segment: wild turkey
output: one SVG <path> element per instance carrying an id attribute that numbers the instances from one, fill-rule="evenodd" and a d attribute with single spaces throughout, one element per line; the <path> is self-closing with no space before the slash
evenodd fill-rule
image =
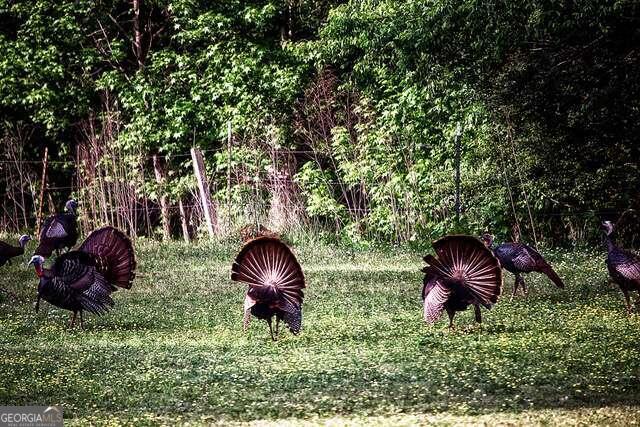
<path id="1" fill-rule="evenodd" d="M 96 314 L 103 314 L 115 304 L 109 295 L 118 288 L 130 288 L 135 275 L 136 262 L 132 243 L 124 233 L 112 227 L 104 227 L 91 233 L 78 250 L 67 252 L 56 259 L 51 269 L 43 269 L 44 259 L 41 255 L 34 255 L 29 264 L 34 264 L 36 273 L 40 280 L 38 288 L 38 297 L 36 305 L 36 313 L 41 298 L 56 306 L 73 312 L 70 327 L 75 325 L 77 315 L 79 312 L 81 328 L 83 324 L 83 310 Z"/>
<path id="2" fill-rule="evenodd" d="M 47 257 L 51 256 L 54 250 L 58 252 L 62 249 L 71 249 L 76 243 L 79 236 L 77 228 L 77 218 L 76 214 L 77 204 L 76 200 L 69 200 L 65 205 L 65 213 L 53 215 L 47 218 L 42 225 L 39 244 L 34 253 L 36 255 Z"/>
<path id="3" fill-rule="evenodd" d="M 249 284 L 244 303 L 244 329 L 248 327 L 251 315 L 264 320 L 268 323 L 272 340 L 277 340 L 279 323 L 281 319 L 287 324 L 291 332 L 296 335 L 301 331 L 302 321 L 302 305 L 304 296 L 305 280 L 301 267 L 289 247 L 277 238 L 264 236 L 250 241 L 246 243 L 236 258 L 232 266 L 231 280 Z M 276 330 L 274 335 L 272 320 L 276 316 Z"/>
<path id="4" fill-rule="evenodd" d="M 617 247 L 613 241 L 611 236 L 614 231 L 614 225 L 609 221 L 602 222 L 602 227 L 605 233 L 605 238 L 607 246 L 608 254 L 606 261 L 610 276 L 613 281 L 618 284 L 624 295 L 628 314 L 632 312 L 629 293 L 632 291 L 638 291 L 638 296 L 636 303 L 636 308 L 640 307 L 640 257 L 629 251 Z"/>
<path id="5" fill-rule="evenodd" d="M 466 310 L 470 304 L 474 306 L 476 322 L 481 323 L 480 305 L 490 309 L 495 304 L 501 292 L 502 280 L 502 272 L 498 261 L 489 249 L 485 247 L 481 241 L 471 236 L 459 235 L 444 236 L 432 244 L 437 256 L 428 255 L 423 258 L 428 265 L 422 270 L 425 274 L 422 295 L 424 302 L 424 320 L 428 323 L 435 323 L 446 309 L 449 317 L 449 327 L 453 327 L 453 319 L 456 312 Z"/>
<path id="6" fill-rule="evenodd" d="M 494 237 L 490 234 L 486 233 L 481 237 L 486 246 L 491 249 L 500 262 L 501 266 L 516 276 L 512 296 L 516 295 L 519 286 L 522 285 L 523 291 L 527 296 L 527 289 L 522 273 L 537 272 L 545 274 L 558 288 L 564 288 L 564 283 L 551 266 L 543 257 L 541 254 L 526 244 L 512 242 L 504 243 L 494 247 Z"/>
<path id="7" fill-rule="evenodd" d="M 20 256 L 24 254 L 25 247 L 27 242 L 31 240 L 31 237 L 27 235 L 24 235 L 19 238 L 18 243 L 18 247 L 13 246 L 5 242 L 0 241 L 0 266 L 4 265 L 8 262 L 10 263 L 12 258 Z"/>

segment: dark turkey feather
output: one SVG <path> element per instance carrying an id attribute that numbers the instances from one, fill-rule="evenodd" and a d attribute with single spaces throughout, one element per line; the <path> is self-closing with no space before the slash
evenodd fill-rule
<path id="1" fill-rule="evenodd" d="M 621 275 L 632 280 L 640 281 L 640 258 L 630 253 L 626 253 L 623 260 L 615 261 L 613 259 L 611 263 L 614 269 Z"/>
<path id="2" fill-rule="evenodd" d="M 501 268 L 497 259 L 481 241 L 471 236 L 452 235 L 441 238 L 432 244 L 437 256 L 428 255 L 423 258 L 428 265 L 422 270 L 425 274 L 423 290 L 424 306 L 424 319 L 429 323 L 433 323 L 438 320 L 445 309 L 449 312 L 451 321 L 455 312 L 464 310 L 470 305 L 482 305 L 489 308 L 496 303 L 501 292 L 502 280 Z"/>
<path id="3" fill-rule="evenodd" d="M 57 259 L 49 273 L 51 279 L 42 281 L 39 291 L 44 299 L 59 307 L 73 311 L 85 310 L 97 314 L 104 313 L 114 305 L 110 295 L 115 289 L 112 285 L 108 284 L 103 275 L 97 271 L 95 259 L 87 254 L 73 251 L 63 255 Z M 53 297 L 51 301 L 46 296 Z"/>
<path id="4" fill-rule="evenodd" d="M 46 219 L 42 225 L 39 238 L 39 244 L 35 251 L 35 255 L 40 255 L 44 257 L 50 257 L 54 250 L 59 250 L 67 248 L 72 248 L 76 243 L 79 237 L 76 214 L 73 211 L 68 213 L 57 214 Z"/>
<path id="5" fill-rule="evenodd" d="M 244 306 L 245 314 L 245 326 L 248 322 L 249 313 L 259 318 L 266 320 L 271 326 L 271 320 L 275 315 L 277 321 L 284 320 L 292 332 L 297 334 L 301 330 L 302 314 L 302 305 L 304 296 L 305 280 L 301 267 L 289 247 L 277 238 L 273 237 L 259 237 L 245 244 L 232 265 L 231 279 L 248 285 L 247 293 Z"/>
<path id="6" fill-rule="evenodd" d="M 607 220 L 603 225 L 607 247 L 607 257 L 606 262 L 611 279 L 618 284 L 624 295 L 627 309 L 627 312 L 631 313 L 631 305 L 629 292 L 634 291 L 638 291 L 638 298 L 636 302 L 637 309 L 640 309 L 640 257 L 630 251 L 619 248 L 614 242 L 611 236 L 614 232 L 614 225 Z"/>
<path id="7" fill-rule="evenodd" d="M 293 312 L 289 312 L 285 311 L 282 314 L 282 318 L 284 322 L 288 325 L 293 334 L 299 334 L 302 328 L 302 309 L 298 309 Z"/>
<path id="8" fill-rule="evenodd" d="M 562 280 L 551 266 L 538 251 L 523 243 L 507 242 L 494 247 L 490 243 L 489 245 L 498 259 L 503 267 L 516 276 L 516 285 L 514 285 L 514 293 L 520 283 L 524 284 L 524 280 L 520 276 L 521 273 L 538 272 L 545 274 L 557 287 L 562 288 L 565 286 Z"/>
<path id="9" fill-rule="evenodd" d="M 432 285 L 429 290 L 425 292 L 424 299 L 424 318 L 427 323 L 435 323 L 440 318 L 451 295 L 452 291 L 450 287 L 446 286 L 441 282 L 436 279 L 430 282 Z"/>
<path id="10" fill-rule="evenodd" d="M 5 242 L 0 241 L 0 266 L 4 265 L 13 258 L 21 256 L 24 254 L 24 248 L 27 242 L 31 238 L 28 236 L 22 236 L 17 247 L 11 245 Z"/>
<path id="11" fill-rule="evenodd" d="M 58 218 L 52 217 L 47 220 L 44 225 L 42 232 L 42 236 L 48 238 L 66 238 L 69 234 L 66 230 L 62 220 Z"/>
<path id="12" fill-rule="evenodd" d="M 93 255 L 97 261 L 99 270 L 104 273 L 106 281 L 118 287 L 130 289 L 135 276 L 136 262 L 134 250 L 131 240 L 121 231 L 112 227 L 103 227 L 103 228 L 93 231 L 81 245 L 79 251 Z"/>
<path id="13" fill-rule="evenodd" d="M 131 242 L 125 234 L 112 227 L 105 227 L 93 232 L 85 241 L 78 250 L 66 253 L 56 259 L 50 270 L 42 267 L 44 260 L 41 256 L 33 256 L 32 261 L 40 278 L 38 290 L 39 297 L 57 306 L 74 312 L 74 322 L 76 313 L 86 311 L 97 314 L 103 313 L 109 310 L 114 304 L 110 294 L 119 287 L 130 288 L 134 275 L 134 270 L 136 266 L 135 256 Z"/>

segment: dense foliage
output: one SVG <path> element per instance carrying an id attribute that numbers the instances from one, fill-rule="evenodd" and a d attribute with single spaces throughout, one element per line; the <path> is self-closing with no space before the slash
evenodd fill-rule
<path id="1" fill-rule="evenodd" d="M 29 129 L 28 137 L 21 140 L 31 161 L 40 159 L 42 145 L 48 145 L 58 160 L 72 160 L 76 146 L 84 143 L 88 123 L 104 133 L 106 116 L 117 123 L 106 139 L 131 166 L 155 154 L 165 155 L 170 172 L 166 190 L 177 200 L 195 188 L 187 152 L 194 144 L 208 151 L 209 170 L 218 202 L 233 201 L 238 212 L 261 191 L 268 207 L 276 169 L 293 182 L 291 187 L 308 220 L 351 239 L 408 241 L 433 236 L 458 228 L 477 233 L 486 228 L 507 235 L 515 224 L 529 239 L 542 238 L 574 242 L 596 236 L 597 219 L 615 218 L 627 208 L 639 208 L 640 102 L 640 6 L 634 1 L 535 2 L 386 0 L 357 1 L 307 0 L 218 1 L 192 0 L 79 1 L 71 2 L 0 0 L 0 112 L 5 141 L 15 136 L 17 123 Z M 461 224 L 455 221 L 455 193 L 456 141 L 460 150 L 461 188 Z M 135 180 L 147 183 L 135 186 L 153 199 L 158 194 L 148 170 Z M 233 149 L 230 156 L 224 148 L 228 121 L 233 125 Z M 54 177 L 60 183 L 73 181 L 73 167 Z M 255 182 L 272 183 L 256 191 Z M 227 189 L 231 167 L 234 179 Z"/>

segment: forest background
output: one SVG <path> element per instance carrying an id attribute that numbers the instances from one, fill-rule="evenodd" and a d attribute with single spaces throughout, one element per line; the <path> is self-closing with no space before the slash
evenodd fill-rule
<path id="1" fill-rule="evenodd" d="M 136 236 L 193 237 L 207 232 L 204 198 L 211 197 L 211 227 L 217 236 L 231 235 L 247 224 L 262 224 L 283 233 L 304 232 L 354 244 L 422 242 L 454 230 L 476 233 L 489 230 L 503 237 L 568 246 L 599 241 L 598 222 L 640 209 L 640 5 L 635 1 L 542 1 L 418 0 L 158 1 L 22 1 L 0 0 L 0 184 L 2 229 L 12 232 L 37 227 L 37 217 L 60 208 L 68 196 L 78 198 L 84 231 L 109 222 Z M 639 232 L 637 215 L 620 225 L 627 244 L 634 245 Z M 205 194 L 199 191 L 193 161 L 203 154 Z M 456 201 L 456 171 L 460 171 L 460 202 Z"/>

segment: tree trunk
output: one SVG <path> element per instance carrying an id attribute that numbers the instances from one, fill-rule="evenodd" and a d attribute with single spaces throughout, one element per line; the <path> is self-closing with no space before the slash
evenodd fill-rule
<path id="1" fill-rule="evenodd" d="M 215 207 L 211 202 L 210 198 L 209 187 L 206 176 L 206 170 L 202 153 L 198 148 L 192 148 L 191 152 L 193 163 L 194 171 L 198 184 L 203 211 L 209 235 L 213 237 L 217 235 L 219 231 L 218 228 L 217 215 Z"/>
<path id="2" fill-rule="evenodd" d="M 132 0 L 133 6 L 134 18 L 133 22 L 134 34 L 134 50 L 139 69 L 142 69 L 144 65 L 144 55 L 142 45 L 142 37 L 141 22 L 140 11 L 142 0 Z"/>
<path id="3" fill-rule="evenodd" d="M 186 212 L 183 203 L 182 199 L 180 199 L 179 202 L 179 210 L 181 225 L 183 236 L 185 243 L 190 243 L 190 237 L 189 232 Z"/>
<path id="4" fill-rule="evenodd" d="M 157 156 L 153 155 L 153 163 L 156 182 L 158 184 L 159 194 L 159 199 L 161 210 L 163 230 L 163 240 L 170 240 L 170 217 L 168 203 L 165 190 L 165 182 L 166 180 L 164 171 Z"/>

